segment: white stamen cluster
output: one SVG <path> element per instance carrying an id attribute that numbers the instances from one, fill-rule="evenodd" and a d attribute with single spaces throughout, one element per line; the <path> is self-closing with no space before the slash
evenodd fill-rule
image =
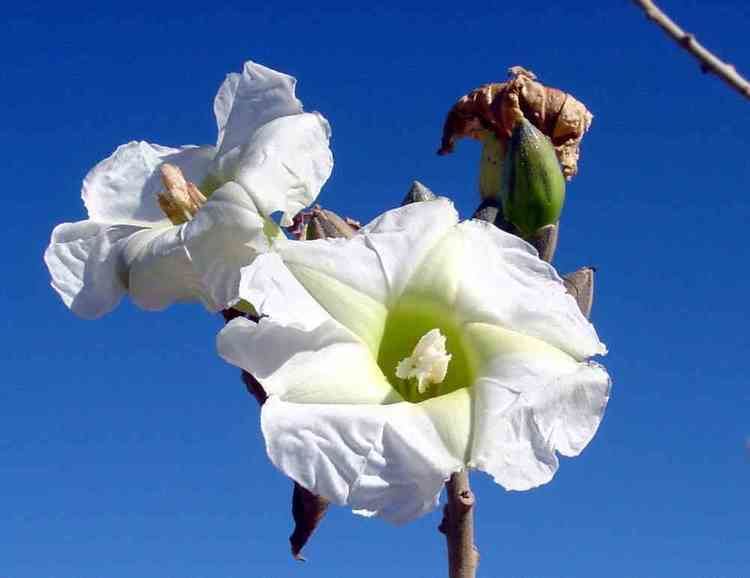
<path id="1" fill-rule="evenodd" d="M 436 328 L 431 330 L 421 337 L 410 356 L 406 357 L 397 364 L 396 371 L 396 376 L 401 379 L 416 379 L 418 392 L 423 395 L 431 384 L 440 384 L 445 378 L 452 355 L 447 353 L 446 346 L 446 337 Z"/>

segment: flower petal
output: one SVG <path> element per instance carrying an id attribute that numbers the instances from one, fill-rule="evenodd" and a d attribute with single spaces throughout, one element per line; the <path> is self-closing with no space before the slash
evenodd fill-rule
<path id="1" fill-rule="evenodd" d="M 457 222 L 457 214 L 451 202 L 446 199 L 411 204 L 387 212 L 365 226 L 351 239 L 329 239 L 287 243 L 278 250 L 288 267 L 294 272 L 300 269 L 314 268 L 321 274 L 338 282 L 383 304 L 389 304 L 397 299 L 403 286 L 425 255 Z"/>
<path id="2" fill-rule="evenodd" d="M 183 239 L 194 267 L 212 301 L 223 308 L 230 306 L 238 300 L 241 268 L 249 264 L 258 253 L 268 249 L 270 241 L 267 235 L 271 233 L 270 229 L 278 229 L 274 223 L 262 219 L 252 201 L 241 187 L 235 183 L 229 182 L 216 191 L 200 209 L 193 220 L 186 224 L 183 231 Z"/>
<path id="3" fill-rule="evenodd" d="M 574 299 L 566 293 L 563 282 L 552 266 L 538 258 L 534 249 L 521 239 L 482 221 L 464 221 L 434 247 L 410 281 L 407 291 L 438 296 L 466 322 L 485 322 L 540 339 L 580 360 L 606 352 L 593 327 L 581 313 Z"/>
<path id="4" fill-rule="evenodd" d="M 176 302 L 201 301 L 208 310 L 215 311 L 221 307 L 212 301 L 203 287 L 199 274 L 195 272 L 181 238 L 183 226 L 170 226 L 165 228 L 143 230 L 131 236 L 128 240 L 124 252 L 125 263 L 129 271 L 129 293 L 132 300 L 140 307 L 147 310 L 161 310 Z"/>
<path id="5" fill-rule="evenodd" d="M 230 73 L 220 87 L 214 102 L 214 110 L 218 127 L 217 149 L 219 156 L 238 146 L 244 145 L 252 134 L 263 125 L 279 117 L 302 113 L 302 104 L 295 96 L 296 79 L 248 60 L 244 65 L 242 74 Z"/>
<path id="6" fill-rule="evenodd" d="M 413 204 L 388 212 L 365 227 L 351 239 L 331 239 L 284 243 L 277 249 L 288 268 L 317 301 L 336 319 L 358 335 L 376 352 L 387 314 L 387 306 L 396 300 L 404 285 L 426 252 L 458 219 L 451 203 L 445 199 Z"/>
<path id="7" fill-rule="evenodd" d="M 449 453 L 463 464 L 467 464 L 470 458 L 473 435 L 473 418 L 474 406 L 473 393 L 470 388 L 460 388 L 450 393 L 434 397 L 412 406 L 427 416 L 440 438 L 442 445 Z"/>
<path id="8" fill-rule="evenodd" d="M 218 353 L 227 361 L 252 373 L 269 395 L 276 395 L 287 401 L 299 403 L 356 404 L 378 404 L 401 399 L 386 380 L 366 347 L 336 322 L 329 320 L 310 331 L 285 325 L 266 317 L 255 323 L 245 318 L 236 318 L 221 331 L 217 339 Z"/>
<path id="9" fill-rule="evenodd" d="M 261 325 L 261 329 L 269 335 L 263 343 L 272 343 L 278 354 L 253 361 L 256 352 L 248 352 L 245 358 L 227 348 L 233 343 L 236 348 L 249 349 L 240 339 L 221 341 L 220 353 L 231 362 L 253 372 L 268 373 L 263 368 L 269 363 L 275 368 L 281 361 L 274 361 L 279 354 L 295 355 L 308 347 L 313 350 L 320 349 L 319 341 L 325 335 L 327 340 L 335 336 L 350 350 L 355 351 L 352 358 L 360 364 L 350 372 L 342 371 L 338 375 L 345 379 L 345 384 L 352 389 L 357 382 L 359 371 L 365 370 L 369 376 L 364 381 L 364 387 L 368 390 L 373 389 L 368 384 L 377 383 L 376 396 L 364 398 L 359 401 L 380 402 L 391 394 L 391 388 L 375 364 L 373 354 L 364 347 L 363 343 L 369 345 L 368 341 L 333 320 L 329 314 L 306 290 L 284 265 L 278 254 L 268 253 L 257 256 L 251 265 L 242 269 L 239 296 L 252 304 L 260 316 L 268 316 Z M 347 294 L 343 298 L 354 299 L 355 303 L 347 302 L 357 309 L 371 307 L 370 314 L 376 329 L 363 325 L 361 331 L 367 335 L 377 333 L 377 328 L 381 327 L 385 311 L 381 305 L 366 297 Z M 286 342 L 285 332 L 298 336 L 302 341 Z M 315 361 L 324 369 L 330 364 Z M 309 368 L 305 371 L 316 372 L 317 368 Z M 335 384 L 339 378 L 331 378 L 331 383 Z M 367 314 L 359 317 L 367 320 Z M 303 347 L 299 351 L 293 347 Z M 265 348 L 259 344 L 257 348 Z M 346 395 L 360 395 L 355 393 Z"/>
<path id="10" fill-rule="evenodd" d="M 441 197 L 430 201 L 414 203 L 386 212 L 364 227 L 360 232 L 365 238 L 365 244 L 375 252 L 387 284 L 390 303 L 395 301 L 402 293 L 417 268 L 437 242 L 458 223 L 458 215 L 450 199 Z"/>
<path id="11" fill-rule="evenodd" d="M 590 441 L 598 428 L 609 396 L 610 380 L 605 370 L 596 364 L 576 362 L 572 357 L 536 339 L 511 334 L 507 330 L 487 324 L 476 323 L 466 326 L 467 338 L 476 346 L 484 360 L 480 377 L 474 387 L 475 432 L 470 465 L 490 473 L 498 483 L 511 490 L 526 490 L 549 481 L 557 470 L 558 462 L 555 451 L 567 456 L 577 455 Z"/>
<path id="12" fill-rule="evenodd" d="M 124 241 L 141 229 L 133 226 L 119 225 L 114 226 L 86 220 L 73 223 L 62 223 L 53 230 L 50 243 L 44 254 L 44 259 L 52 279 L 51 285 L 58 293 L 65 304 L 78 316 L 89 319 L 97 318 L 111 311 L 116 307 L 126 290 L 126 270 L 121 254 Z"/>
<path id="13" fill-rule="evenodd" d="M 369 348 L 374 356 L 377 352 L 385 326 L 388 311 L 383 303 L 339 281 L 335 277 L 329 276 L 312 266 L 304 266 L 296 264 L 288 267 L 297 280 L 314 299 L 310 298 L 330 316 L 346 327 L 361 339 Z M 342 255 L 346 256 L 347 252 L 342 250 Z M 341 243 L 340 247 L 344 248 L 345 244 Z M 344 265 L 343 260 L 339 265 Z"/>
<path id="14" fill-rule="evenodd" d="M 200 183 L 206 176 L 215 151 L 213 147 L 202 147 L 186 146 L 179 149 L 138 141 L 133 141 L 117 148 L 111 156 L 97 164 L 85 177 L 82 189 L 82 197 L 91 220 L 104 223 L 148 226 L 169 224 L 157 203 L 156 195 L 163 189 L 158 168 L 162 163 L 167 162 L 178 166 L 189 181 Z"/>
<path id="15" fill-rule="evenodd" d="M 428 416 L 414 405 L 404 402 L 384 406 L 299 404 L 286 402 L 272 395 L 262 408 L 261 424 L 269 457 L 278 468 L 305 488 L 338 504 L 380 515 L 393 523 L 404 523 L 423 515 L 436 507 L 445 480 L 462 468 L 462 462 L 447 451 Z"/>
<path id="16" fill-rule="evenodd" d="M 284 265 L 276 253 L 260 254 L 250 265 L 242 269 L 239 294 L 242 299 L 252 304 L 259 316 L 270 316 L 280 323 L 293 327 L 304 329 L 313 329 L 331 319 L 330 315 L 319 305 Z"/>
<path id="17" fill-rule="evenodd" d="M 265 124 L 245 139 L 246 144 L 227 153 L 218 155 L 214 169 L 219 181 L 233 180 L 243 186 L 263 215 L 269 216 L 278 211 L 284 212 L 284 226 L 291 224 L 291 218 L 298 212 L 312 203 L 331 174 L 334 159 L 329 147 L 330 127 L 325 119 L 317 113 L 304 113 L 275 119 Z"/>

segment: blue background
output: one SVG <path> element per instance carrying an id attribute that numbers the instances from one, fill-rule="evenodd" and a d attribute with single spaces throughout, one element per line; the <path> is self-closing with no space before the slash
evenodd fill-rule
<path id="1" fill-rule="evenodd" d="M 600 267 L 593 320 L 611 352 L 604 360 L 614 379 L 613 396 L 599 433 L 580 458 L 565 460 L 552 484 L 527 493 L 507 493 L 480 473 L 472 478 L 478 498 L 477 529 L 481 577 L 750 577 L 748 414 L 748 217 L 750 103 L 699 68 L 628 2 L 393 4 L 227 4 L 135 1 L 124 3 L 29 3 L 6 8 L 0 43 L 0 156 L 2 160 L 2 290 L 0 294 L 0 572 L 2 578 L 189 577 L 434 577 L 446 574 L 438 512 L 399 529 L 334 508 L 308 546 L 305 566 L 292 560 L 288 552 L 290 483 L 266 461 L 258 426 L 258 410 L 233 369 L 215 355 L 214 338 L 223 323 L 197 306 L 176 306 L 161 314 L 141 312 L 127 302 L 97 323 L 76 319 L 52 292 L 41 256 L 55 223 L 85 218 L 78 188 L 88 169 L 122 143 L 137 138 L 168 145 L 214 143 L 213 95 L 224 76 L 250 58 L 298 77 L 298 94 L 308 109 L 322 110 L 333 126 L 334 174 L 318 200 L 325 206 L 365 221 L 398 203 L 414 177 L 454 199 L 465 217 L 476 204 L 478 144 L 462 141 L 452 157 L 436 157 L 444 114 L 459 96 L 484 82 L 504 80 L 506 68 L 519 63 L 584 101 L 596 116 L 584 143 L 580 174 L 569 187 L 557 264 L 562 273 L 588 263 Z M 750 5 L 745 1 L 663 1 L 664 8 L 709 46 L 750 74 Z"/>

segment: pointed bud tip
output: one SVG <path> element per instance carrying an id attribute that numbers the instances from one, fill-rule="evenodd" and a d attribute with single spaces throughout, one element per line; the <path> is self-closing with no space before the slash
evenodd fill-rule
<path id="1" fill-rule="evenodd" d="M 410 188 L 402 200 L 401 206 L 417 202 L 421 202 L 426 201 L 433 200 L 437 197 L 430 189 L 417 180 L 414 180 Z"/>

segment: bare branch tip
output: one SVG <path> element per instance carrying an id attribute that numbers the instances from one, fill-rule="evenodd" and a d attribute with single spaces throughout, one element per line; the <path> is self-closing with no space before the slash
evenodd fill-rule
<path id="1" fill-rule="evenodd" d="M 697 59 L 703 73 L 713 73 L 726 84 L 744 96 L 750 98 L 750 82 L 736 71 L 734 66 L 721 60 L 717 56 L 702 45 L 693 34 L 686 32 L 650 0 L 634 0 L 634 3 L 642 9 L 646 16 L 650 19 L 687 52 Z"/>

